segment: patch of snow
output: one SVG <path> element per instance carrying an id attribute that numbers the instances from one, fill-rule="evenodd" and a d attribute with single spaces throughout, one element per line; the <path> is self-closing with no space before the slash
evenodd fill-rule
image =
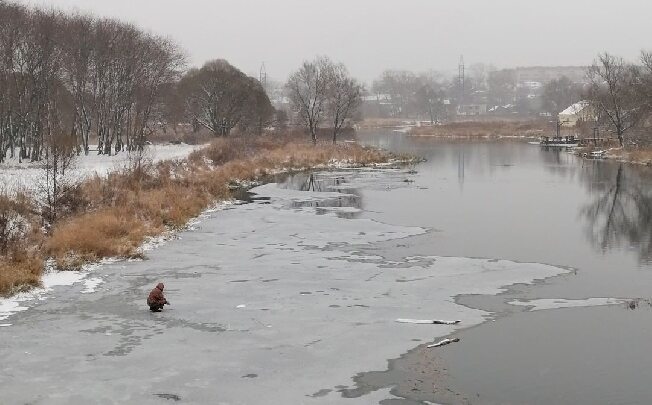
<path id="1" fill-rule="evenodd" d="M 616 305 L 628 302 L 629 300 L 613 298 L 590 298 L 586 299 L 545 299 L 523 300 L 515 300 L 508 303 L 511 305 L 531 307 L 530 311 L 534 311 L 556 309 L 566 308 L 587 307 L 611 305 Z"/>
<path id="2" fill-rule="evenodd" d="M 59 286 L 69 286 L 79 282 L 85 277 L 85 273 L 76 271 L 57 272 L 49 271 L 42 276 L 42 287 L 26 292 L 18 294 L 9 298 L 0 299 L 0 320 L 5 320 L 15 313 L 27 310 L 29 307 L 27 303 L 39 300 L 40 301 L 44 300 L 48 292 L 52 291 L 53 288 Z"/>
<path id="3" fill-rule="evenodd" d="M 96 291 L 98 286 L 104 282 L 104 280 L 100 278 L 88 278 L 83 281 L 84 287 L 84 289 L 80 292 L 83 294 L 87 294 L 92 293 Z"/>
<path id="4" fill-rule="evenodd" d="M 57 272 L 49 272 L 45 274 L 42 278 L 43 292 L 47 292 L 52 291 L 53 287 L 62 286 L 69 286 L 79 282 L 87 275 L 83 272 L 77 271 L 61 271 Z"/>
<path id="5" fill-rule="evenodd" d="M 44 174 L 42 162 L 28 162 L 18 163 L 17 157 L 0 164 L 0 179 L 5 191 L 12 193 L 19 191 L 26 191 L 37 192 L 43 181 Z M 71 180 L 82 180 L 94 175 L 105 176 L 109 173 L 128 167 L 133 156 L 125 151 L 112 156 L 98 155 L 92 151 L 88 156 L 82 155 L 76 159 L 74 168 L 71 172 Z M 144 152 L 144 158 L 156 162 L 168 160 L 176 160 L 185 158 L 191 153 L 206 145 L 193 145 L 181 144 L 179 145 L 149 145 Z"/>
<path id="6" fill-rule="evenodd" d="M 318 207 L 319 210 L 327 212 L 340 213 L 353 214 L 362 212 L 362 210 L 358 208 L 354 207 Z"/>
<path id="7" fill-rule="evenodd" d="M 405 133 L 409 133 L 414 126 L 410 125 L 406 126 L 403 126 L 396 129 L 392 132 Z"/>
<path id="8" fill-rule="evenodd" d="M 136 253 L 142 254 L 149 251 L 153 250 L 163 245 L 167 242 L 176 238 L 174 232 L 169 231 L 156 236 L 148 237 L 141 245 L 138 249 Z"/>
<path id="9" fill-rule="evenodd" d="M 83 282 L 84 287 L 82 293 L 87 294 L 95 292 L 97 287 L 103 280 L 99 278 L 94 278 L 86 279 L 90 273 L 99 267 L 116 261 L 119 259 L 109 258 L 97 263 L 89 264 L 83 266 L 81 271 L 57 271 L 53 260 L 46 261 L 45 268 L 46 270 L 41 279 L 41 287 L 33 289 L 27 292 L 23 292 L 7 298 L 0 298 L 0 321 L 8 318 L 18 312 L 28 310 L 33 302 L 46 300 L 49 293 L 56 287 L 71 286 Z"/>

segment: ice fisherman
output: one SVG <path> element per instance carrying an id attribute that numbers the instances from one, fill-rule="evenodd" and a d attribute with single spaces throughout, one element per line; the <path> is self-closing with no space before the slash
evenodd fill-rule
<path id="1" fill-rule="evenodd" d="M 150 292 L 147 299 L 147 303 L 150 307 L 150 311 L 155 312 L 160 312 L 165 305 L 171 305 L 164 296 L 163 292 L 164 288 L 164 283 L 158 283 L 156 287 Z"/>

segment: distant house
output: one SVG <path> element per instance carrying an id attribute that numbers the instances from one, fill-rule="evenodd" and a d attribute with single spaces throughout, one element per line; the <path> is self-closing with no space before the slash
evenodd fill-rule
<path id="1" fill-rule="evenodd" d="M 458 107 L 458 115 L 467 116 L 474 116 L 483 115 L 487 113 L 487 108 L 486 104 L 464 104 L 459 106 Z"/>
<path id="2" fill-rule="evenodd" d="M 396 107 L 392 101 L 390 94 L 374 94 L 372 95 L 366 95 L 362 97 L 361 111 L 363 116 L 367 118 L 386 118 L 391 117 Z"/>
<path id="3" fill-rule="evenodd" d="M 497 115 L 507 115 L 516 113 L 515 108 L 516 106 L 513 104 L 507 104 L 505 105 L 497 105 L 490 108 L 486 111 L 490 114 Z"/>
<path id="4" fill-rule="evenodd" d="M 595 116 L 590 105 L 588 101 L 581 101 L 570 106 L 563 111 L 559 113 L 558 118 L 560 123 L 562 127 L 568 128 L 572 128 L 576 127 L 579 122 L 595 121 Z"/>

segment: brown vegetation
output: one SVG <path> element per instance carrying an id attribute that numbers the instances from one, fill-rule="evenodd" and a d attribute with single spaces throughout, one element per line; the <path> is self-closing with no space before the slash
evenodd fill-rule
<path id="1" fill-rule="evenodd" d="M 394 128 L 409 125 L 415 124 L 416 121 L 402 118 L 373 118 L 365 117 L 365 119 L 356 125 L 360 128 L 366 129 L 389 128 Z"/>
<path id="2" fill-rule="evenodd" d="M 179 162 L 168 161 L 155 164 L 137 161 L 130 168 L 102 177 L 95 177 L 85 181 L 71 200 L 65 216 L 61 217 L 51 230 L 45 235 L 38 225 L 39 216 L 25 196 L 19 202 L 14 199 L 0 199 L 0 232 L 5 217 L 20 215 L 34 224 L 13 238 L 5 237 L 10 248 L 0 252 L 0 294 L 11 293 L 21 286 L 38 284 L 45 258 L 53 258 L 61 269 L 75 269 L 85 263 L 109 257 L 138 257 L 140 247 L 147 237 L 160 234 L 168 229 L 179 229 L 213 202 L 231 198 L 229 184 L 235 181 L 252 181 L 280 171 L 293 171 L 326 166 L 336 161 L 343 161 L 355 166 L 386 162 L 389 155 L 380 151 L 347 143 L 339 145 L 321 144 L 315 146 L 294 137 L 277 137 L 219 138 L 205 148 L 194 153 L 186 160 Z"/>
<path id="3" fill-rule="evenodd" d="M 415 136 L 443 137 L 458 138 L 487 138 L 510 137 L 536 137 L 553 130 L 547 122 L 543 121 L 507 121 L 485 122 L 467 121 L 469 122 L 455 122 L 443 125 L 416 127 L 410 131 L 410 135 Z"/>
<path id="4" fill-rule="evenodd" d="M 43 259 L 39 256 L 37 248 L 41 241 L 38 218 L 31 200 L 24 193 L 11 197 L 7 195 L 0 195 L 0 292 L 15 292 L 25 287 L 38 285 L 43 267 Z"/>

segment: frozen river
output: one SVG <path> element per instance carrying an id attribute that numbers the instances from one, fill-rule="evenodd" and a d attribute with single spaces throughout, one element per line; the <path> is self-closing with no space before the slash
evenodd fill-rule
<path id="1" fill-rule="evenodd" d="M 63 404 L 116 403 L 261 404 L 538 403 L 576 403 L 574 399 L 545 401 L 546 395 L 576 386 L 590 390 L 592 378 L 565 379 L 571 373 L 604 373 L 601 385 L 624 367 L 607 367 L 622 357 L 640 367 L 650 366 L 647 356 L 627 357 L 628 353 L 649 353 L 647 329 L 636 326 L 651 319 L 645 300 L 629 311 L 629 299 L 646 297 L 652 279 L 641 237 L 602 232 L 589 205 L 610 190 L 618 166 L 586 164 L 569 155 L 517 144 L 452 144 L 414 140 L 396 133 L 362 134 L 361 141 L 425 156 L 429 161 L 413 168 L 328 172 L 292 176 L 282 183 L 254 188 L 251 203 L 206 213 L 192 229 L 149 253 L 146 261 L 109 263 L 94 271 L 90 291 L 88 282 L 52 287 L 36 300 L 20 303 L 28 309 L 0 319 L 0 403 Z M 588 328 L 599 323 L 584 322 L 572 333 L 578 319 L 600 319 L 609 320 L 601 330 L 611 354 L 597 360 L 591 350 L 605 350 L 598 341 L 575 352 L 581 338 L 597 339 Z M 166 282 L 166 294 L 173 305 L 158 313 L 150 313 L 144 303 L 147 292 L 159 281 Z M 459 325 L 416 325 L 395 322 L 399 318 L 461 320 Z M 616 399 L 644 398 L 643 386 L 628 398 L 625 387 L 615 382 L 609 387 L 593 388 L 620 392 Z M 620 170 L 620 184 L 639 184 L 645 177 L 628 169 Z M 462 341 L 440 348 L 424 347 L 451 334 Z M 562 357 L 575 360 L 586 356 L 588 367 L 567 368 Z M 561 363 L 538 365 L 537 360 L 557 357 Z"/>

